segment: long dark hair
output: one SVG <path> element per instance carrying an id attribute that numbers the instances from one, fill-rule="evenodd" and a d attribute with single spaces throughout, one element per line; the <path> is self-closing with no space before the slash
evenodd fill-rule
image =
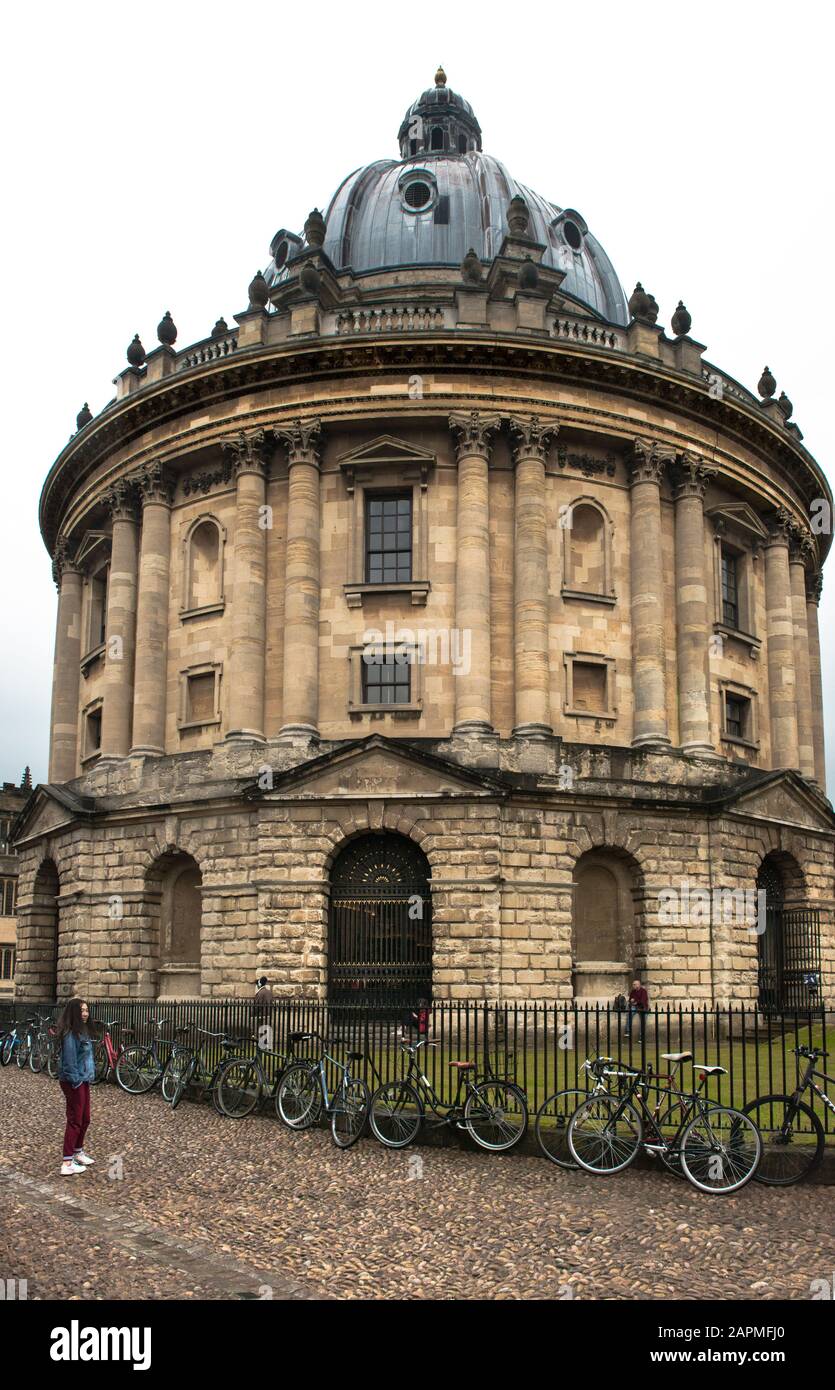
<path id="1" fill-rule="evenodd" d="M 81 1009 L 84 1002 L 80 997 L 73 997 L 68 1001 L 63 1010 L 58 1023 L 58 1033 L 62 1040 L 70 1031 L 77 1037 L 84 1035 L 89 1037 L 89 1031 L 82 1018 Z"/>

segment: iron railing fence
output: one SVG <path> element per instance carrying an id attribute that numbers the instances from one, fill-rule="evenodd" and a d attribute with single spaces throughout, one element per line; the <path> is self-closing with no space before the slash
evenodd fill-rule
<path id="1" fill-rule="evenodd" d="M 479 1070 L 514 1079 L 526 1091 L 532 1113 L 555 1090 L 586 1086 L 584 1060 L 601 1054 L 635 1066 L 651 1066 L 660 1079 L 671 1073 L 664 1052 L 692 1052 L 695 1063 L 724 1066 L 726 1075 L 708 1078 L 704 1088 L 717 1101 L 738 1106 L 762 1094 L 791 1093 L 797 1084 L 798 1060 L 791 1049 L 802 1044 L 830 1048 L 835 1059 L 835 1011 L 796 1010 L 766 1017 L 754 1007 L 655 1008 L 646 1015 L 643 1031 L 638 1017 L 633 1018 L 631 1038 L 627 1033 L 628 1013 L 609 1007 L 566 1002 L 530 1003 L 437 1002 L 429 1007 L 425 1034 L 418 1034 L 416 1018 L 396 1000 L 390 1007 L 350 1005 L 303 997 L 277 998 L 268 1010 L 257 1014 L 250 1000 L 173 1001 L 90 1000 L 92 1019 L 112 1022 L 132 1028 L 140 1041 L 151 1041 L 158 1019 L 166 1019 L 163 1035 L 172 1038 L 174 1028 L 188 1027 L 190 1041 L 199 1037 L 198 1029 L 249 1039 L 261 1031 L 260 1041 L 281 1054 L 290 1050 L 290 1033 L 314 1033 L 329 1041 L 336 1056 L 340 1048 L 365 1052 L 365 1077 L 371 1087 L 405 1072 L 402 1042 L 424 1036 L 435 1045 L 425 1050 L 424 1070 L 441 1099 L 452 1100 L 457 1082 L 451 1061 L 474 1060 Z M 59 1004 L 0 1003 L 0 1024 L 60 1008 Z M 830 1134 L 835 1128 L 830 1113 L 811 1092 L 806 1097 Z M 687 1090 L 699 1073 L 688 1064 L 678 1069 L 679 1086 Z M 835 1077 L 835 1060 L 820 1063 Z M 316 1050 L 301 1045 L 295 1050 L 307 1056 Z M 209 1039 L 206 1052 L 212 1060 L 215 1046 Z"/>

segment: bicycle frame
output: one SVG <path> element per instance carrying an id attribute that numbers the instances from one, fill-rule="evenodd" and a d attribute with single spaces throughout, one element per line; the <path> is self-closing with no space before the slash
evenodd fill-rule
<path id="1" fill-rule="evenodd" d="M 688 1093 L 654 1084 L 645 1073 L 635 1073 L 626 1093 L 621 1100 L 609 1123 L 614 1124 L 633 1100 L 637 1100 L 642 1119 L 648 1122 L 658 1136 L 657 1140 L 642 1138 L 641 1143 L 645 1151 L 680 1155 L 680 1141 L 683 1133 L 696 1113 L 706 1118 L 711 1104 L 701 1092 L 701 1083 L 698 1091 Z M 672 1140 L 666 1141 L 658 1132 L 657 1119 L 664 1095 L 681 1103 L 688 1101 Z M 645 1093 L 651 1090 L 661 1093 L 656 1111 L 650 1110 Z M 607 1071 L 606 1075 L 628 1076 L 631 1074 L 618 1071 Z"/>

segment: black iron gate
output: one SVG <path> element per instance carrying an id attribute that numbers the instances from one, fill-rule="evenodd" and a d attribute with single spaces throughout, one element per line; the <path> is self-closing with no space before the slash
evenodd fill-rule
<path id="1" fill-rule="evenodd" d="M 767 1013 L 788 1010 L 807 1010 L 821 1007 L 820 910 L 806 907 L 788 909 L 778 905 L 766 905 L 765 931 L 758 937 L 759 995 L 760 1007 Z"/>
<path id="2" fill-rule="evenodd" d="M 331 875 L 331 889 L 328 964 L 328 997 L 334 1001 L 414 1005 L 420 997 L 431 998 L 432 959 L 431 896 L 428 862 L 419 847 L 404 837 L 393 834 L 368 834 L 350 843 L 336 860 Z"/>

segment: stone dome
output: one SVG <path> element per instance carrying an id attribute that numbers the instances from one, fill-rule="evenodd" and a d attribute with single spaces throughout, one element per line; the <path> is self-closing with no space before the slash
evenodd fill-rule
<path id="1" fill-rule="evenodd" d="M 608 256 L 577 210 L 562 208 L 514 179 L 500 160 L 482 152 L 480 127 L 470 104 L 446 86 L 446 75 L 439 68 L 435 87 L 427 90 L 408 108 L 399 132 L 401 160 L 382 159 L 353 171 L 340 184 L 327 206 L 324 250 L 337 270 L 350 269 L 357 274 L 408 266 L 459 266 L 471 247 L 485 264 L 496 256 L 508 231 L 507 208 L 517 194 L 525 200 L 529 213 L 528 238 L 545 246 L 542 263 L 566 273 L 560 291 L 579 300 L 607 322 L 624 326 L 629 320 L 626 297 Z M 286 276 L 290 263 L 303 247 L 291 234 L 279 233 L 272 243 L 273 258 L 264 275 L 271 286 Z"/>

